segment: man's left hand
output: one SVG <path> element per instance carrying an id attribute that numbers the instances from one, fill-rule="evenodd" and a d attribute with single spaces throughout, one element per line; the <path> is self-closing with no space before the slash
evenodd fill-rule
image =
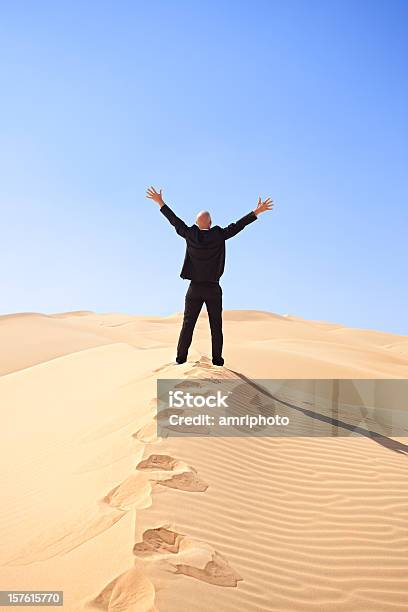
<path id="1" fill-rule="evenodd" d="M 273 208 L 274 204 L 272 199 L 268 197 L 266 200 L 262 201 L 261 197 L 259 197 L 256 209 L 254 209 L 255 216 L 256 215 L 258 215 L 266 211 L 274 209 Z"/>

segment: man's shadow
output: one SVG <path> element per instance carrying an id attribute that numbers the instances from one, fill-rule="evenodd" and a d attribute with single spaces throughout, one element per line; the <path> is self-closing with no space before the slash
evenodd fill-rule
<path id="1" fill-rule="evenodd" d="M 337 418 L 333 418 L 312 410 L 299 406 L 278 398 L 265 388 L 250 379 L 242 373 L 230 370 L 247 384 L 254 388 L 257 392 L 262 394 L 272 400 L 299 412 L 313 419 L 332 425 L 332 427 L 340 428 L 363 436 L 395 452 L 408 455 L 408 445 L 402 443 L 377 432 L 370 430 L 348 423 Z M 334 394 L 338 397 L 338 387 Z"/>

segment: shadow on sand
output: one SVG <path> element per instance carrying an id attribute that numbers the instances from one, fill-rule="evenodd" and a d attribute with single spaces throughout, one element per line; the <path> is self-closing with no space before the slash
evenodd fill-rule
<path id="1" fill-rule="evenodd" d="M 408 455 L 408 445 L 376 432 L 359 427 L 336 418 L 329 417 L 318 412 L 282 400 L 275 396 L 266 389 L 253 381 L 242 373 L 230 370 L 243 381 L 254 388 L 260 393 L 269 398 L 303 414 L 313 419 L 330 424 L 335 427 L 341 428 L 365 437 L 375 442 L 388 449 L 398 453 Z"/>

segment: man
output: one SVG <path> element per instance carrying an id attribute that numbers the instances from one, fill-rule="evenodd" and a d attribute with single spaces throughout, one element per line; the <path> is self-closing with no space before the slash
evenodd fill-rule
<path id="1" fill-rule="evenodd" d="M 146 197 L 153 200 L 160 206 L 160 210 L 163 214 L 174 227 L 177 233 L 186 240 L 186 253 L 180 277 L 191 281 L 185 299 L 185 306 L 183 323 L 178 343 L 176 360 L 179 365 L 186 362 L 189 348 L 191 343 L 195 325 L 203 304 L 206 304 L 210 325 L 212 341 L 212 363 L 221 367 L 224 363 L 222 356 L 223 337 L 222 330 L 222 292 L 219 282 L 224 270 L 225 260 L 225 241 L 239 233 L 246 226 L 256 220 L 258 215 L 273 208 L 273 202 L 269 197 L 263 202 L 259 196 L 257 207 L 245 216 L 224 228 L 217 226 L 211 227 L 212 223 L 209 211 L 201 211 L 197 216 L 195 225 L 189 227 L 164 203 L 162 196 L 162 189 L 158 193 L 152 186 L 147 190 Z"/>

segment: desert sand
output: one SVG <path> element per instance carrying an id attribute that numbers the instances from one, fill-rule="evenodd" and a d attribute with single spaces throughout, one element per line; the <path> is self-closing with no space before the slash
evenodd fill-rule
<path id="1" fill-rule="evenodd" d="M 158 438 L 156 434 L 156 378 L 219 379 L 243 375 L 250 379 L 273 378 L 408 379 L 408 337 L 257 311 L 228 311 L 224 313 L 226 368 L 216 368 L 209 363 L 210 345 L 207 315 L 200 316 L 188 362 L 179 367 L 172 362 L 182 315 L 161 318 L 80 312 L 51 315 L 28 313 L 0 317 L 0 396 L 3 416 L 0 441 L 2 468 L 0 523 L 0 569 L 2 590 L 64 590 L 64 611 L 192 612 L 331 611 L 391 612 L 408 609 L 408 438 L 399 438 L 395 446 L 380 444 L 366 436 L 339 438 L 199 438 Z"/>

